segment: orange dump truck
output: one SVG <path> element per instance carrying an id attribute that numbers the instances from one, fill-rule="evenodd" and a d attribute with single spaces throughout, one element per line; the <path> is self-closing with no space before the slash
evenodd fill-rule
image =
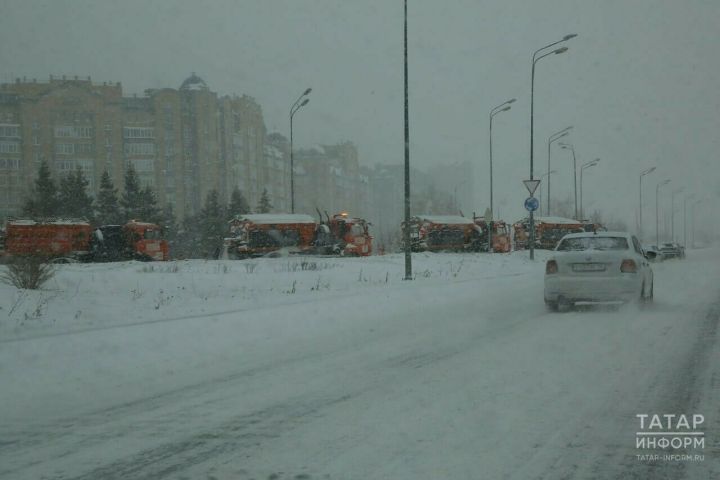
<path id="1" fill-rule="evenodd" d="M 92 228 L 88 222 L 81 220 L 51 220 L 45 221 L 23 220 L 12 220 L 7 222 L 5 234 L 5 254 L 9 256 L 35 255 L 49 257 L 68 257 L 81 259 L 88 254 L 90 245 Z"/>
<path id="2" fill-rule="evenodd" d="M 169 244 L 163 237 L 162 228 L 157 224 L 132 220 L 123 225 L 104 225 L 99 227 L 94 231 L 91 246 L 91 261 L 101 262 L 106 261 L 121 261 L 134 259 L 144 261 L 169 261 Z"/>
<path id="3" fill-rule="evenodd" d="M 546 249 L 554 249 L 557 244 L 563 236 L 569 233 L 583 232 L 584 230 L 582 222 L 576 220 L 560 217 L 534 217 L 535 229 L 535 248 Z M 515 249 L 523 249 L 528 248 L 529 240 L 529 219 L 525 219 L 514 224 L 515 244 Z"/>
<path id="4" fill-rule="evenodd" d="M 365 219 L 354 217 L 350 217 L 347 213 L 343 212 L 330 217 L 326 213 L 327 221 L 321 222 L 317 229 L 316 237 L 314 243 L 316 253 L 333 254 L 338 254 L 352 256 L 368 256 L 372 254 L 372 241 L 373 237 L 369 234 L 369 224 Z"/>
<path id="5" fill-rule="evenodd" d="M 411 218 L 409 227 L 410 231 L 411 247 L 412 251 L 462 251 L 468 249 L 479 229 L 472 220 L 461 216 L 445 215 L 418 215 Z M 403 221 L 403 229 L 406 227 Z"/>
<path id="6" fill-rule="evenodd" d="M 496 220 L 492 222 L 493 228 L 492 242 L 493 244 L 493 251 L 497 253 L 506 253 L 511 251 L 511 240 L 508 226 L 503 220 Z M 488 251 L 488 234 L 489 228 L 486 221 L 483 217 L 475 217 L 474 222 L 480 229 L 477 245 L 479 246 L 472 249 L 479 251 Z"/>
<path id="7" fill-rule="evenodd" d="M 229 258 L 234 259 L 262 256 L 285 248 L 295 253 L 312 251 L 316 233 L 317 224 L 312 216 L 301 214 L 247 214 L 234 217 L 229 223 L 231 236 L 226 238 L 224 243 Z"/>

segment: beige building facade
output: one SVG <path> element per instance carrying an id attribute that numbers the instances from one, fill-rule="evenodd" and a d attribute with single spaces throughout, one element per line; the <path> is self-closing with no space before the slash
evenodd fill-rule
<path id="1" fill-rule="evenodd" d="M 95 83 L 89 78 L 51 76 L 47 82 L 23 79 L 0 85 L 0 221 L 21 215 L 23 203 L 31 195 L 39 165 L 45 160 L 56 180 L 80 167 L 88 180 L 90 195 L 97 196 L 101 176 L 107 169 L 116 188 L 122 193 L 126 168 L 132 164 L 143 186 L 152 186 L 161 207 L 171 204 L 177 219 L 199 213 L 210 190 L 217 190 L 222 201 L 227 203 L 233 190 L 238 187 L 253 210 L 258 204 L 266 188 L 275 212 L 290 212 L 290 149 L 288 139 L 279 133 L 267 134 L 261 106 L 250 96 L 219 96 L 194 72 L 177 88 L 147 89 L 144 95 L 124 96 L 121 83 Z M 350 142 L 295 151 L 295 212 L 315 214 L 316 208 L 330 212 L 348 211 L 355 215 L 368 215 L 369 179 L 359 171 L 357 147 Z"/>

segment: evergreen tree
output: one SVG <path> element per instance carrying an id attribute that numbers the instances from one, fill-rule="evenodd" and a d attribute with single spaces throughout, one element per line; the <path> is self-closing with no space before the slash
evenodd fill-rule
<path id="1" fill-rule="evenodd" d="M 89 182 L 85 177 L 79 166 L 75 171 L 67 175 L 61 179 L 58 195 L 58 214 L 70 218 L 83 218 L 91 222 L 93 221 L 93 198 L 88 194 L 87 189 Z"/>
<path id="2" fill-rule="evenodd" d="M 104 225 L 114 225 L 123 223 L 123 216 L 119 205 L 118 192 L 113 184 L 108 171 L 106 170 L 101 177 L 100 186 L 96 206 L 96 218 L 99 224 Z"/>
<path id="3" fill-rule="evenodd" d="M 218 258 L 223 246 L 223 242 L 226 232 L 226 214 L 224 209 L 219 200 L 219 195 L 217 190 L 213 190 L 208 193 L 205 204 L 200 213 L 200 217 L 199 221 L 200 227 L 200 244 L 201 252 L 205 258 Z"/>
<path id="4" fill-rule="evenodd" d="M 189 258 L 200 258 L 200 234 L 199 217 L 187 215 L 183 220 L 182 224 L 179 228 L 176 235 L 174 253 L 174 258 L 182 259 Z"/>
<path id="5" fill-rule="evenodd" d="M 241 191 L 236 187 L 231 194 L 230 202 L 228 206 L 228 214 L 231 218 L 237 215 L 242 215 L 246 214 L 250 212 L 250 207 L 247 201 Z"/>
<path id="6" fill-rule="evenodd" d="M 139 178 L 132 164 L 129 163 L 124 177 L 125 182 L 124 191 L 120 202 L 123 212 L 124 220 L 141 219 L 143 196 Z"/>
<path id="7" fill-rule="evenodd" d="M 157 198 L 153 190 L 150 186 L 147 186 L 141 190 L 139 195 L 138 218 L 139 220 L 152 223 L 162 223 L 163 216 L 157 204 Z"/>
<path id="8" fill-rule="evenodd" d="M 273 207 L 271 203 L 269 195 L 266 188 L 263 191 L 259 202 L 257 208 L 258 213 L 269 213 Z"/>
<path id="9" fill-rule="evenodd" d="M 58 200 L 57 187 L 51 176 L 50 170 L 46 162 L 43 160 L 38 170 L 38 176 L 35 182 L 35 187 L 31 197 L 27 199 L 23 208 L 23 214 L 27 215 L 33 218 L 45 218 L 55 216 L 58 212 Z"/>

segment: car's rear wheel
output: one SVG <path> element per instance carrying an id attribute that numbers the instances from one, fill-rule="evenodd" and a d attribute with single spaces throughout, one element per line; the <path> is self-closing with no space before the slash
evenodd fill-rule
<path id="1" fill-rule="evenodd" d="M 545 300 L 546 309 L 551 312 L 558 312 L 559 310 L 559 306 L 558 302 L 556 302 Z"/>

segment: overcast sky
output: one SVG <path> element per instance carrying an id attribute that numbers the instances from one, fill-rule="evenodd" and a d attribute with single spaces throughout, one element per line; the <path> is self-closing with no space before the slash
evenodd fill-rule
<path id="1" fill-rule="evenodd" d="M 645 219 L 654 219 L 654 185 L 661 179 L 672 178 L 672 184 L 707 200 L 701 207 L 704 214 L 714 215 L 719 190 L 720 99 L 718 95 L 720 2 L 713 0 L 447 0 L 409 0 L 411 162 L 420 168 L 469 160 L 476 166 L 475 191 L 478 212 L 487 205 L 488 110 L 509 98 L 518 97 L 513 109 L 494 118 L 495 199 L 510 219 L 520 218 L 526 193 L 520 181 L 529 176 L 530 75 L 532 51 L 573 32 L 580 36 L 567 42 L 568 53 L 546 57 L 537 64 L 535 92 L 535 175 L 547 171 L 547 136 L 569 125 L 575 125 L 572 137 L 580 163 L 601 157 L 600 165 L 585 172 L 585 211 L 601 208 L 633 224 L 637 208 L 638 174 L 643 169 L 657 165 L 657 172 L 645 177 Z M 0 23 L 0 80 L 9 81 L 18 76 L 47 80 L 49 74 L 91 76 L 96 81 L 121 81 L 126 94 L 142 93 L 145 88 L 176 87 L 194 70 L 218 94 L 249 94 L 263 106 L 267 129 L 288 135 L 288 108 L 306 87 L 312 87 L 311 101 L 295 118 L 296 146 L 352 140 L 359 146 L 362 164 L 403 162 L 402 0 L 1 0 Z M 553 197 L 572 195 L 572 158 L 566 150 L 553 151 Z"/>

